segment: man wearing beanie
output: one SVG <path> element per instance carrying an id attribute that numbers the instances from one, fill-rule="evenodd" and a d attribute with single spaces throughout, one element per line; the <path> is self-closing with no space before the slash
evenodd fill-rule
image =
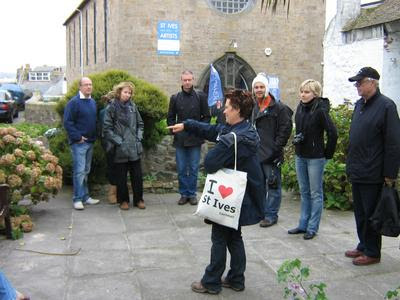
<path id="1" fill-rule="evenodd" d="M 252 122 L 258 132 L 261 141 L 258 153 L 259 159 L 264 173 L 264 177 L 266 185 L 266 191 L 264 219 L 260 223 L 260 227 L 268 227 L 277 223 L 278 219 L 278 214 L 281 202 L 281 173 L 280 166 L 283 161 L 283 150 L 291 134 L 292 128 L 292 116 L 293 112 L 288 106 L 277 100 L 269 92 L 268 79 L 264 73 L 259 73 L 254 79 L 252 83 L 252 88 L 253 96 L 256 102 L 252 113 Z"/>
<path id="2" fill-rule="evenodd" d="M 400 122 L 395 102 L 379 92 L 379 73 L 371 67 L 364 67 L 354 76 L 349 78 L 349 81 L 354 83 L 361 98 L 356 102 L 351 123 L 349 137 L 349 143 L 346 164 L 347 175 L 352 185 L 354 212 L 359 242 L 356 248 L 345 252 L 345 256 L 352 258 L 353 265 L 368 265 L 380 262 L 382 236 L 372 228 L 370 219 L 378 203 L 383 184 L 393 187 L 398 174 L 400 161 Z"/>

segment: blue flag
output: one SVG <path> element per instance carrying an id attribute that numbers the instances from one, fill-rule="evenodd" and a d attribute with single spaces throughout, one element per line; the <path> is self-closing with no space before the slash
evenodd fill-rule
<path id="1" fill-rule="evenodd" d="M 278 76 L 274 75 L 268 75 L 269 87 L 269 92 L 274 96 L 275 100 L 279 102 L 280 100 L 280 93 L 279 84 L 279 80 Z"/>
<path id="2" fill-rule="evenodd" d="M 217 102 L 218 101 L 222 101 L 224 97 L 223 94 L 222 90 L 220 77 L 217 71 L 213 66 L 211 63 L 210 68 L 211 68 L 210 73 L 209 89 L 208 94 L 208 106 L 210 107 L 216 104 Z"/>

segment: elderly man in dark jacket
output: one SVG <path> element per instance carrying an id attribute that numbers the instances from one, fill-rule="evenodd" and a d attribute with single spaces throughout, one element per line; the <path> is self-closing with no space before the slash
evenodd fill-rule
<path id="1" fill-rule="evenodd" d="M 176 162 L 178 174 L 179 186 L 179 192 L 181 196 L 178 202 L 179 206 L 185 204 L 189 201 L 193 205 L 197 204 L 196 194 L 197 188 L 197 181 L 200 157 L 201 146 L 204 142 L 204 140 L 189 133 L 185 132 L 179 132 L 174 135 L 174 140 L 173 144 L 176 149 Z M 181 75 L 182 91 L 176 94 L 171 96 L 169 106 L 167 121 L 168 126 L 174 125 L 189 119 L 210 123 L 210 112 L 208 106 L 207 95 L 200 91 L 195 91 L 193 87 L 194 76 L 191 71 L 185 70 Z"/>
<path id="2" fill-rule="evenodd" d="M 278 219 L 278 214 L 281 202 L 281 174 L 280 165 L 283 161 L 283 150 L 291 134 L 292 128 L 292 117 L 293 111 L 287 106 L 281 102 L 276 100 L 273 95 L 269 93 L 268 80 L 264 73 L 260 73 L 254 79 L 252 84 L 253 95 L 256 101 L 252 114 L 252 123 L 255 126 L 260 137 L 260 146 L 258 153 L 266 183 L 266 190 L 264 219 L 260 223 L 260 227 L 268 227 L 277 223 Z"/>
<path id="3" fill-rule="evenodd" d="M 391 184 L 395 182 L 399 170 L 400 158 L 400 122 L 395 103 L 387 97 L 380 93 L 378 82 L 380 75 L 376 70 L 370 67 L 363 67 L 358 74 L 348 79 L 357 87 L 358 93 L 361 97 L 355 105 L 350 129 L 348 153 L 346 166 L 348 177 L 352 184 L 354 211 L 359 242 L 355 250 L 346 251 L 345 256 L 352 258 L 355 265 L 368 265 L 380 262 L 381 252 L 381 235 L 373 230 L 370 219 L 377 205 L 383 183 Z"/>

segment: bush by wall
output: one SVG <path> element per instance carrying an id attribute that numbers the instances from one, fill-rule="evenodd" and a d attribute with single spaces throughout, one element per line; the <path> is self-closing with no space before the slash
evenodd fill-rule
<path id="1" fill-rule="evenodd" d="M 342 105 L 331 109 L 330 115 L 337 128 L 338 134 L 338 140 L 335 153 L 332 159 L 326 164 L 324 176 L 324 188 L 325 208 L 337 208 L 343 210 L 351 209 L 352 203 L 351 186 L 347 178 L 345 171 L 345 167 L 346 153 L 348 145 L 349 131 L 352 112 L 347 106 Z M 285 161 L 282 167 L 282 184 L 285 189 L 295 191 L 299 191 L 296 175 L 294 156 L 295 156 L 294 147 L 289 139 L 288 145 L 285 150 Z"/>
<path id="2" fill-rule="evenodd" d="M 30 195 L 33 203 L 48 199 L 50 194 L 55 194 L 62 188 L 62 178 L 63 170 L 58 164 L 59 159 L 43 146 L 41 142 L 32 140 L 29 136 L 13 127 L 0 128 L 0 184 L 6 183 L 10 186 L 11 198 L 12 204 L 17 204 L 22 199 L 24 195 Z"/>
<path id="3" fill-rule="evenodd" d="M 104 108 L 104 104 L 100 102 L 101 97 L 111 91 L 113 86 L 123 81 L 131 81 L 135 86 L 135 92 L 134 101 L 138 108 L 144 122 L 144 135 L 143 146 L 148 149 L 160 142 L 162 138 L 166 133 L 165 119 L 168 108 L 168 98 L 160 89 L 153 85 L 135 77 L 126 72 L 118 70 L 112 70 L 105 72 L 91 74 L 87 76 L 92 80 L 93 86 L 92 98 L 96 101 L 98 111 Z M 72 179 L 72 163 L 69 145 L 68 144 L 66 132 L 63 129 L 59 134 L 49 139 L 50 149 L 60 158 L 60 162 L 64 170 L 64 177 L 67 183 Z M 93 183 L 105 183 L 105 156 L 98 140 L 94 146 L 94 150 L 91 175 L 89 181 Z M 71 84 L 65 97 L 58 102 L 56 109 L 62 120 L 65 107 L 68 101 L 79 92 L 79 81 L 77 80 Z"/>

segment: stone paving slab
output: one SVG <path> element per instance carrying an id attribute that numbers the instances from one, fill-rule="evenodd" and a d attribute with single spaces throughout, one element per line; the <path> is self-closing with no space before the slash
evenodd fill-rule
<path id="1" fill-rule="evenodd" d="M 344 251 L 357 245 L 354 217 L 352 212 L 324 211 L 318 236 L 312 240 L 304 241 L 301 235 L 288 235 L 287 230 L 296 226 L 299 218 L 299 203 L 297 194 L 284 193 L 278 224 L 269 228 L 261 228 L 257 225 L 244 227 L 242 231 L 246 249 L 247 262 L 245 291 L 241 292 L 225 289 L 218 295 L 204 295 L 193 293 L 190 289 L 191 282 L 199 280 L 210 260 L 210 226 L 205 224 L 202 219 L 192 215 L 197 207 L 188 205 L 177 206 L 178 194 L 146 194 L 144 198 L 147 206 L 144 211 L 133 207 L 128 211 L 120 211 L 117 205 L 108 205 L 104 198 L 99 205 L 87 207 L 84 211 L 76 211 L 71 208 L 71 187 L 65 187 L 61 193 L 48 202 L 32 207 L 32 217 L 35 223 L 33 232 L 25 235 L 23 239 L 15 241 L 0 239 L 0 268 L 18 289 L 27 294 L 34 300 L 61 299 L 66 300 L 89 299 L 175 299 L 179 300 L 194 299 L 283 299 L 283 286 L 277 283 L 276 271 L 285 260 L 299 258 L 305 266 L 309 266 L 311 271 L 309 283 L 326 282 L 329 299 L 382 299 L 387 291 L 400 285 L 400 262 L 399 239 L 383 237 L 382 260 L 380 264 L 362 267 L 353 266 L 349 258 L 344 257 Z M 19 248 L 59 254 L 80 251 L 77 255 L 69 256 L 40 254 L 15 250 Z M 227 266 L 230 258 L 228 253 Z"/>

